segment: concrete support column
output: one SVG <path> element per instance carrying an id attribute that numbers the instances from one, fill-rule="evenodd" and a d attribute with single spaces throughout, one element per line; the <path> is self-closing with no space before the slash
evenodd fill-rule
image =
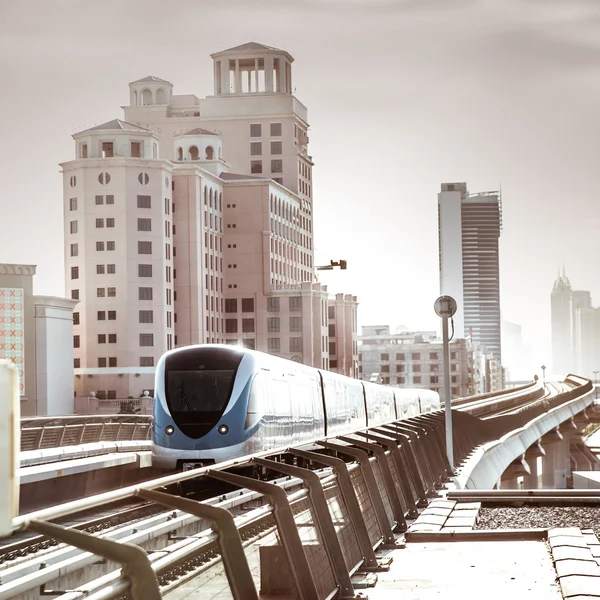
<path id="1" fill-rule="evenodd" d="M 273 92 L 274 88 L 274 80 L 273 82 L 274 74 L 274 63 L 272 55 L 268 55 L 264 57 L 265 79 L 265 92 Z"/>
<path id="2" fill-rule="evenodd" d="M 229 60 L 225 59 L 221 59 L 221 94 L 230 94 L 230 69 Z"/>
<path id="3" fill-rule="evenodd" d="M 553 444 L 554 450 L 554 484 L 556 489 L 566 489 L 567 485 L 567 478 L 570 477 L 570 447 L 569 436 L 565 435 L 564 439 Z"/>
<path id="4" fill-rule="evenodd" d="M 517 477 L 505 480 L 501 480 L 501 483 L 500 488 L 503 489 L 520 489 L 520 486 Z"/>
<path id="5" fill-rule="evenodd" d="M 259 58 L 255 59 L 255 91 L 258 92 L 260 91 L 259 86 Z"/>
<path id="6" fill-rule="evenodd" d="M 287 92 L 287 67 L 286 69 L 287 61 L 281 57 L 279 65 L 280 63 L 281 80 L 280 78 L 281 84 L 281 89 L 277 91 L 285 93 Z"/>
<path id="7" fill-rule="evenodd" d="M 242 84 L 240 68 L 239 63 L 239 59 L 235 59 L 235 93 L 241 93 L 242 89 Z"/>
<path id="8" fill-rule="evenodd" d="M 546 454 L 542 459 L 542 489 L 554 489 L 555 482 L 554 473 L 555 466 L 554 453 L 554 444 L 546 444 L 544 446 Z"/>
<path id="9" fill-rule="evenodd" d="M 537 489 L 539 485 L 538 464 L 538 456 L 528 456 L 526 453 L 525 459 L 529 466 L 531 471 L 529 475 L 524 475 L 523 485 L 524 489 Z"/>

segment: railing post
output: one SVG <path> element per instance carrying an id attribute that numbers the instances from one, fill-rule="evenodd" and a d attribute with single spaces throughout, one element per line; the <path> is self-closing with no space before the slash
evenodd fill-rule
<path id="1" fill-rule="evenodd" d="M 293 455 L 313 462 L 318 463 L 331 467 L 336 474 L 343 498 L 345 502 L 351 522 L 354 528 L 360 549 L 364 559 L 363 567 L 369 571 L 389 570 L 389 567 L 383 567 L 378 561 L 370 541 L 368 531 L 354 490 L 346 463 L 341 459 L 314 452 L 297 449 L 290 449 L 289 452 Z"/>
<path id="2" fill-rule="evenodd" d="M 372 452 L 376 456 L 381 472 L 384 484 L 387 490 L 392 508 L 398 527 L 403 531 L 408 530 L 403 508 L 400 501 L 386 456 L 384 448 L 374 443 L 371 443 L 345 436 L 339 436 L 340 440 L 354 445 L 364 450 Z"/>
<path id="3" fill-rule="evenodd" d="M 388 547 L 397 547 L 391 524 L 388 520 L 381 494 L 379 490 L 367 452 L 358 448 L 333 443 L 329 441 L 318 441 L 319 445 L 342 454 L 345 454 L 354 458 L 358 461 L 363 475 L 368 493 L 381 531 L 384 539 L 384 545 Z"/>
<path id="4" fill-rule="evenodd" d="M 12 534 L 12 519 L 18 515 L 19 503 L 19 478 L 16 472 L 19 466 L 20 444 L 20 410 L 19 377 L 17 368 L 9 361 L 1 360 L 0 365 L 0 479 L 2 483 L 2 490 L 0 494 L 0 536 L 6 536 Z"/>
<path id="5" fill-rule="evenodd" d="M 109 560 L 122 564 L 124 573 L 130 579 L 130 596 L 132 600 L 161 600 L 161 596 L 158 581 L 147 554 L 141 547 L 135 545 L 98 537 L 73 529 L 69 529 L 44 521 L 32 520 L 27 524 L 27 528 L 46 536 L 76 547 Z"/>
<path id="6" fill-rule="evenodd" d="M 274 516 L 277 524 L 281 539 L 301 600 L 318 600 L 317 590 L 294 518 L 287 494 L 283 489 L 274 484 L 227 472 L 209 470 L 206 475 L 233 485 L 261 493 L 269 498 L 274 508 Z"/>
<path id="7" fill-rule="evenodd" d="M 317 474 L 309 470 L 300 467 L 265 459 L 256 458 L 252 461 L 258 465 L 302 480 L 307 486 L 315 513 L 315 517 L 333 568 L 334 574 L 339 587 L 339 599 L 355 599 L 355 593 L 337 534 L 329 510 L 326 497 L 319 478 Z"/>
<path id="8" fill-rule="evenodd" d="M 226 574 L 234 600 L 258 600 L 258 595 L 244 551 L 239 533 L 236 527 L 233 516 L 228 510 L 187 498 L 180 497 L 153 490 L 137 490 L 136 495 L 152 502 L 212 521 L 214 529 L 218 535 L 222 558 Z"/>

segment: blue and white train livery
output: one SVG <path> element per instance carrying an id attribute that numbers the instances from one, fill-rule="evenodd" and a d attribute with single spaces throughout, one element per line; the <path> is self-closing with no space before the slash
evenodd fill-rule
<path id="1" fill-rule="evenodd" d="M 440 405 L 438 394 L 429 390 L 392 388 L 361 381 L 266 354 L 229 345 L 197 345 L 172 350 L 161 356 L 156 372 L 153 442 L 153 465 L 160 468 L 187 468 L 210 464 L 266 450 L 296 445 L 324 437 L 344 434 L 363 428 L 393 421 L 438 409 Z"/>

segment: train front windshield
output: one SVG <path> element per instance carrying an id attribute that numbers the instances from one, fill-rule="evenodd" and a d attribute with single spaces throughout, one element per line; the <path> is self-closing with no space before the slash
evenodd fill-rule
<path id="1" fill-rule="evenodd" d="M 186 436 L 200 438 L 211 430 L 218 422 L 225 410 L 232 392 L 235 376 L 243 355 L 232 350 L 216 348 L 200 348 L 170 355 L 165 361 L 165 386 L 166 400 L 174 422 Z"/>

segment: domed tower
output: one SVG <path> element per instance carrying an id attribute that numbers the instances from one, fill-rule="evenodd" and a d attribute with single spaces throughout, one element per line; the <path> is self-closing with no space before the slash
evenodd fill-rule
<path id="1" fill-rule="evenodd" d="M 235 94 L 250 94 L 263 93 L 292 94 L 292 81 L 291 64 L 294 59 L 287 51 L 254 42 L 250 42 L 211 55 L 214 61 L 214 92 L 216 96 Z"/>
<path id="2" fill-rule="evenodd" d="M 168 105 L 172 97 L 173 88 L 173 84 L 165 80 L 153 76 L 149 76 L 133 82 L 129 83 L 130 93 L 130 106 L 153 106 Z"/>
<path id="3" fill-rule="evenodd" d="M 174 134 L 174 160 L 178 162 L 191 161 L 191 162 L 202 163 L 202 167 L 218 175 L 222 172 L 228 170 L 228 165 L 222 160 L 222 142 L 219 134 L 202 128 L 195 128 L 184 133 Z"/>

